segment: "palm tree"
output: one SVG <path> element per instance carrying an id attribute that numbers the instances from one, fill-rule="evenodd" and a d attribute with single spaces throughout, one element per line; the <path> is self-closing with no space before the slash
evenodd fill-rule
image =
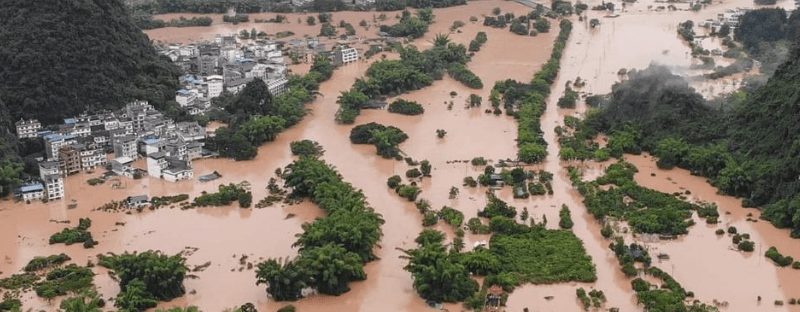
<path id="1" fill-rule="evenodd" d="M 448 35 L 439 33 L 440 34 L 436 34 L 432 42 L 433 42 L 434 46 L 439 46 L 446 47 L 451 41 Z"/>

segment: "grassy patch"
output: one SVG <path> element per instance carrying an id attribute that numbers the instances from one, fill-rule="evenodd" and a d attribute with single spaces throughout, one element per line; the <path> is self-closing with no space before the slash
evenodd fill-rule
<path id="1" fill-rule="evenodd" d="M 538 227 L 532 227 L 529 232 L 516 234 L 496 234 L 491 238 L 490 249 L 498 258 L 504 271 L 517 273 L 520 277 L 520 282 L 528 282 L 540 284 L 575 281 L 582 282 L 592 282 L 597 279 L 595 267 L 585 250 L 582 241 L 570 231 L 564 230 L 549 230 Z"/>

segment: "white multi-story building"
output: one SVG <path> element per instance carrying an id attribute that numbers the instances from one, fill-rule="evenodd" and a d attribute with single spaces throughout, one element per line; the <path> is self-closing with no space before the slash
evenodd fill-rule
<path id="1" fill-rule="evenodd" d="M 71 134 L 69 135 L 63 135 L 54 133 L 44 136 L 45 147 L 47 158 L 47 160 L 52 161 L 58 160 L 59 154 L 58 150 L 62 147 L 68 146 L 76 143 L 76 136 Z"/>
<path id="2" fill-rule="evenodd" d="M 270 93 L 273 96 L 277 96 L 282 94 L 286 92 L 287 90 L 288 80 L 284 77 L 283 77 L 276 79 L 267 81 L 267 85 Z"/>
<path id="3" fill-rule="evenodd" d="M 349 47 L 339 47 L 335 52 L 335 57 L 338 64 L 347 64 L 358 60 L 358 52 L 355 48 Z"/>
<path id="4" fill-rule="evenodd" d="M 310 5 L 315 0 L 291 0 L 291 4 L 296 7 L 304 7 Z"/>
<path id="5" fill-rule="evenodd" d="M 355 0 L 355 4 L 361 6 L 370 6 L 375 4 L 376 2 L 376 0 Z"/>
<path id="6" fill-rule="evenodd" d="M 206 97 L 211 98 L 218 97 L 223 91 L 224 86 L 223 81 L 224 83 L 223 77 L 219 75 L 212 75 L 205 78 L 205 83 L 207 86 L 207 92 Z"/>
<path id="7" fill-rule="evenodd" d="M 40 122 L 34 118 L 30 120 L 21 120 L 16 123 L 16 129 L 18 138 L 32 138 L 37 137 L 39 131 L 42 127 Z"/>
<path id="8" fill-rule="evenodd" d="M 167 168 L 169 164 L 166 158 L 166 152 L 154 152 L 156 153 L 149 154 L 147 158 L 147 167 L 148 175 L 152 177 L 160 178 L 162 175 L 162 171 Z"/>
<path id="9" fill-rule="evenodd" d="M 35 200 L 39 200 L 43 198 L 45 193 L 43 185 L 39 183 L 33 183 L 35 184 L 30 184 L 20 187 L 21 198 L 26 201 Z"/>
<path id="10" fill-rule="evenodd" d="M 48 161 L 39 163 L 40 177 L 43 180 L 46 193 L 45 199 L 52 200 L 64 198 L 64 182 L 59 170 L 59 165 L 57 162 Z"/>
<path id="11" fill-rule="evenodd" d="M 178 104 L 182 107 L 190 106 L 194 104 L 194 101 L 197 97 L 197 90 L 191 90 L 181 89 L 176 92 L 176 96 L 175 99 Z"/>
<path id="12" fill-rule="evenodd" d="M 138 158 L 137 147 L 137 140 L 135 136 L 123 136 L 125 137 L 116 138 L 114 141 L 113 146 L 115 154 L 115 157 L 128 157 L 132 159 Z"/>

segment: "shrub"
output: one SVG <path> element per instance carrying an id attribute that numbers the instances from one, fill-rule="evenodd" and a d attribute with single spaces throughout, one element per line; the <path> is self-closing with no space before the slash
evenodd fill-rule
<path id="1" fill-rule="evenodd" d="M 631 283 L 633 290 L 637 292 L 647 291 L 650 290 L 650 283 L 640 278 L 635 278 Z"/>
<path id="2" fill-rule="evenodd" d="M 721 229 L 717 229 L 715 232 L 715 234 L 720 235 L 721 235 L 725 234 L 725 230 Z"/>
<path id="3" fill-rule="evenodd" d="M 395 189 L 402 181 L 401 177 L 398 175 L 393 175 L 387 180 L 387 184 L 390 188 Z"/>
<path id="4" fill-rule="evenodd" d="M 571 214 L 569 208 L 564 204 L 562 204 L 562 207 L 559 213 L 560 218 L 559 225 L 562 229 L 568 229 L 572 228 L 574 224 L 571 218 Z"/>
<path id="5" fill-rule="evenodd" d="M 388 109 L 389 113 L 394 113 L 406 115 L 418 115 L 424 113 L 424 108 L 418 103 L 413 101 L 409 101 L 401 99 L 399 99 L 389 104 Z"/>
<path id="6" fill-rule="evenodd" d="M 411 202 L 415 201 L 419 193 L 423 192 L 420 188 L 415 185 L 405 185 L 401 184 L 395 189 L 397 194 L 402 197 L 407 199 L 410 203 Z"/>
<path id="7" fill-rule="evenodd" d="M 323 151 L 321 145 L 315 141 L 309 140 L 303 140 L 299 141 L 295 141 L 290 143 L 290 148 L 293 155 L 300 156 L 317 156 L 322 155 Z"/>
<path id="8" fill-rule="evenodd" d="M 603 227 L 601 231 L 601 235 L 606 238 L 610 238 L 613 234 L 614 233 L 613 228 L 609 225 L 607 225 Z"/>
<path id="9" fill-rule="evenodd" d="M 731 234 L 735 234 L 737 233 L 737 229 L 735 227 L 731 226 L 729 226 L 727 230 L 728 233 Z"/>
<path id="10" fill-rule="evenodd" d="M 464 214 L 460 211 L 451 207 L 445 206 L 438 212 L 438 217 L 445 221 L 448 224 L 454 227 L 458 228 L 463 224 L 464 218 Z"/>
<path id="11" fill-rule="evenodd" d="M 754 243 L 751 241 L 745 241 L 738 244 L 738 249 L 742 251 L 749 252 L 755 251 L 754 250 Z"/>
<path id="12" fill-rule="evenodd" d="M 463 179 L 463 186 L 476 187 L 477 187 L 478 183 L 473 177 L 469 176 L 468 176 Z"/>
<path id="13" fill-rule="evenodd" d="M 416 168 L 412 168 L 412 169 L 407 170 L 405 174 L 407 178 L 415 178 L 423 176 L 423 174 L 420 170 Z"/>
<path id="14" fill-rule="evenodd" d="M 779 253 L 776 247 L 775 248 L 774 246 L 769 248 L 765 255 L 767 257 L 774 261 L 776 265 L 783 267 L 793 264 L 794 260 L 791 256 L 784 256 Z"/>
<path id="15" fill-rule="evenodd" d="M 422 225 L 426 227 L 434 225 L 439 222 L 438 221 L 439 219 L 436 212 L 432 211 L 428 211 L 424 216 L 422 223 Z"/>

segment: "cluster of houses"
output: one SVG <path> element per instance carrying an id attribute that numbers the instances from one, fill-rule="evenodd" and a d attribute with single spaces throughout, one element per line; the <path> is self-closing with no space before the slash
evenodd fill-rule
<path id="1" fill-rule="evenodd" d="M 700 26 L 708 28 L 712 30 L 712 33 L 719 33 L 723 26 L 728 26 L 730 29 L 730 33 L 733 34 L 736 27 L 738 27 L 739 19 L 742 16 L 746 13 L 752 10 L 751 8 L 738 8 L 734 10 L 726 10 L 725 12 L 717 14 L 717 20 L 709 19 L 702 22 Z"/>
<path id="2" fill-rule="evenodd" d="M 118 111 L 92 115 L 85 115 L 65 119 L 63 124 L 44 129 L 38 120 L 22 120 L 16 123 L 17 134 L 21 138 L 43 138 L 45 152 L 38 165 L 40 173 L 39 180 L 30 182 L 20 188 L 17 196 L 24 200 L 35 200 L 39 199 L 54 200 L 64 198 L 64 182 L 63 177 L 85 171 L 92 171 L 106 168 L 110 165 L 111 170 L 105 176 L 116 175 L 134 178 L 145 174 L 171 181 L 193 178 L 192 161 L 211 154 L 203 149 L 207 131 L 196 122 L 175 122 L 156 110 L 147 101 L 134 101 Z M 133 168 L 134 161 L 142 157 L 146 158 L 147 170 Z"/>
<path id="3" fill-rule="evenodd" d="M 330 51 L 316 38 L 302 39 L 294 39 L 288 42 L 254 41 L 245 44 L 239 41 L 236 36 L 226 36 L 218 35 L 213 41 L 196 44 L 163 46 L 157 48 L 160 54 L 167 56 L 176 64 L 180 66 L 184 74 L 180 81 L 182 88 L 176 92 L 176 102 L 191 115 L 204 114 L 211 106 L 210 100 L 225 91 L 235 94 L 240 91 L 251 81 L 259 79 L 265 82 L 274 97 L 287 91 L 288 79 L 288 67 L 284 60 L 284 55 L 290 55 L 301 61 L 309 62 L 317 54 L 327 55 L 337 66 L 357 61 L 359 57 L 358 50 L 345 44 L 338 44 Z"/>
<path id="4" fill-rule="evenodd" d="M 314 0 L 292 0 L 290 1 L 293 6 L 297 8 L 305 8 L 311 6 L 314 2 Z M 370 7 L 375 5 L 376 1 L 377 0 L 354 0 L 350 1 L 347 1 L 347 3 L 351 3 L 357 6 L 366 7 Z"/>
<path id="5" fill-rule="evenodd" d="M 255 42 L 248 45 L 240 45 L 235 36 L 217 36 L 214 41 L 187 45 L 172 45 L 158 48 L 160 54 L 168 56 L 173 62 L 182 68 L 184 75 L 180 79 L 181 89 L 176 92 L 175 101 L 191 115 L 203 114 L 211 108 L 211 99 L 227 91 L 234 94 L 242 90 L 246 84 L 256 79 L 261 79 L 267 84 L 271 93 L 276 96 L 286 92 L 288 81 L 286 77 L 288 69 L 283 59 L 283 53 L 278 49 L 277 44 L 269 42 Z"/>
<path id="6" fill-rule="evenodd" d="M 45 128 L 38 120 L 20 120 L 16 124 L 18 138 L 42 138 L 46 152 L 39 159 L 39 178 L 20 187 L 16 195 L 23 200 L 56 200 L 64 197 L 64 177 L 84 171 L 93 171 L 99 168 L 110 169 L 103 177 L 114 175 L 136 178 L 147 175 L 173 181 L 194 178 L 192 160 L 214 155 L 203 149 L 207 131 L 196 122 L 175 122 L 165 116 L 146 101 L 133 101 L 118 111 L 67 118 L 62 124 Z M 178 79 L 182 88 L 175 93 L 175 101 L 191 115 L 205 114 L 211 107 L 211 99 L 227 91 L 234 94 L 242 90 L 248 82 L 259 79 L 266 83 L 272 95 L 276 96 L 288 91 L 288 69 L 283 55 L 325 55 L 338 65 L 354 62 L 359 59 L 359 51 L 344 44 L 338 44 L 328 52 L 316 37 L 304 40 L 294 39 L 290 43 L 262 41 L 243 44 L 234 36 L 217 36 L 214 41 L 197 44 L 164 46 L 158 48 L 160 54 L 165 55 L 182 68 L 184 75 Z M 134 161 L 145 157 L 146 170 L 133 167 Z"/>

